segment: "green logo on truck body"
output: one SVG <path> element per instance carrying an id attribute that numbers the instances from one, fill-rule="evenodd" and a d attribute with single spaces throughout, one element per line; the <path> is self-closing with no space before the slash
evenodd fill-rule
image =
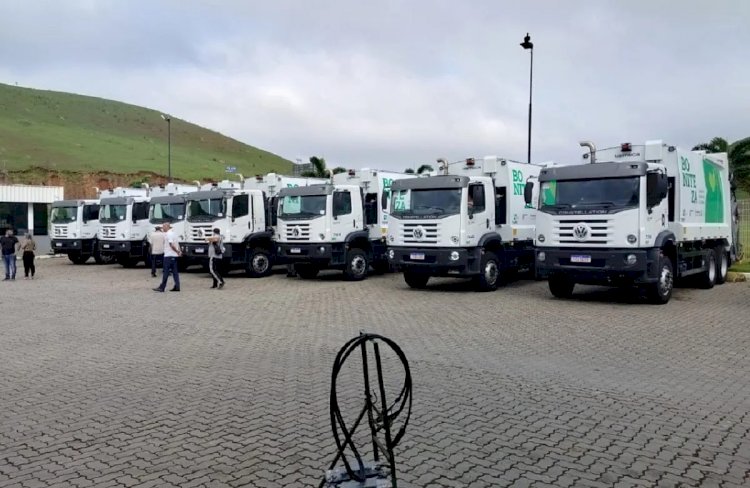
<path id="1" fill-rule="evenodd" d="M 723 191 L 721 179 L 721 171 L 718 166 L 708 159 L 703 158 L 703 163 L 704 175 L 706 187 L 705 214 L 705 221 L 708 223 L 724 223 L 724 218 Z"/>
<path id="2" fill-rule="evenodd" d="M 514 169 L 512 170 L 513 190 L 513 195 L 523 195 L 524 191 L 524 185 L 525 187 L 522 171 Z"/>

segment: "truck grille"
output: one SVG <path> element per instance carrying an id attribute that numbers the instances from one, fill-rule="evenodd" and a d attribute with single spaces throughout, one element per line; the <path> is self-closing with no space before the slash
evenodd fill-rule
<path id="1" fill-rule="evenodd" d="M 285 230 L 285 237 L 288 242 L 294 241 L 299 242 L 310 241 L 310 224 L 302 224 L 296 224 L 286 225 Z"/>
<path id="2" fill-rule="evenodd" d="M 116 237 L 116 226 L 114 225 L 102 225 L 101 228 L 101 234 L 102 232 L 101 238 L 106 239 L 115 239 Z"/>
<path id="3" fill-rule="evenodd" d="M 53 237 L 56 238 L 67 238 L 68 236 L 68 230 L 67 226 L 66 226 L 57 225 L 53 226 Z"/>
<path id="4" fill-rule="evenodd" d="M 612 228 L 610 223 L 610 219 L 602 218 L 586 219 L 563 220 L 556 222 L 554 230 L 556 240 L 561 244 L 583 244 L 606 245 L 611 243 L 612 239 Z M 581 232 L 585 229 L 585 235 L 581 238 Z"/>
<path id="5" fill-rule="evenodd" d="M 437 244 L 439 240 L 439 223 L 402 223 L 401 235 L 403 243 L 408 244 Z"/>
<path id="6" fill-rule="evenodd" d="M 190 237 L 190 242 L 204 242 L 206 238 L 211 235 L 212 231 L 212 227 L 209 223 L 209 225 L 192 225 L 190 228 L 189 239 Z"/>

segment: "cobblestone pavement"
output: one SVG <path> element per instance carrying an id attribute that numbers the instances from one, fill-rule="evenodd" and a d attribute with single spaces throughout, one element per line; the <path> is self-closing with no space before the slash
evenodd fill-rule
<path id="1" fill-rule="evenodd" d="M 224 291 L 209 290 L 210 278 L 200 273 L 183 274 L 182 293 L 153 293 L 155 282 L 144 269 L 69 265 L 65 259 L 39 262 L 37 280 L 0 284 L 0 486 L 231 486 L 274 487 L 315 486 L 334 454 L 327 406 L 331 367 L 338 348 L 361 329 L 384 334 L 400 344 L 410 360 L 414 382 L 412 422 L 396 451 L 402 487 L 601 486 L 678 486 L 733 487 L 750 486 L 750 287 L 745 283 L 721 285 L 712 290 L 678 289 L 668 306 L 647 306 L 634 297 L 599 288 L 583 288 L 568 302 L 551 298 L 544 282 L 522 281 L 490 294 L 473 293 L 462 281 L 438 280 L 424 292 L 407 289 L 400 275 L 375 276 L 362 283 L 345 283 L 336 272 L 309 282 L 277 275 L 261 280 L 230 278 Z"/>

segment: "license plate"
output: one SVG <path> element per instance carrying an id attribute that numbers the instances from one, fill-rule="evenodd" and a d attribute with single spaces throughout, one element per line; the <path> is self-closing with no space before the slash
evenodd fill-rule
<path id="1" fill-rule="evenodd" d="M 205 251 L 205 249 L 203 248 L 196 248 L 195 251 L 195 253 L 204 253 Z"/>
<path id="2" fill-rule="evenodd" d="M 574 263 L 591 263 L 591 256 L 587 255 L 572 255 L 571 258 L 571 262 Z"/>
<path id="3" fill-rule="evenodd" d="M 296 254 L 300 254 L 301 253 L 301 249 L 299 248 L 291 248 L 290 251 L 290 253 Z"/>
<path id="4" fill-rule="evenodd" d="M 110 244 L 103 244 L 102 247 L 106 249 L 109 249 L 110 248 Z"/>
<path id="5" fill-rule="evenodd" d="M 425 258 L 425 254 L 423 253 L 411 253 L 410 255 L 410 259 L 413 260 L 424 260 Z"/>
<path id="6" fill-rule="evenodd" d="M 56 247 L 62 247 L 62 243 L 56 243 Z"/>

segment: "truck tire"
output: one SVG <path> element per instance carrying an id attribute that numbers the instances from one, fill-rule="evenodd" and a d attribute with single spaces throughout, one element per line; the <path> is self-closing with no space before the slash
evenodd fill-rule
<path id="1" fill-rule="evenodd" d="M 369 265 L 366 253 L 362 250 L 357 248 L 351 248 L 346 255 L 346 266 L 344 270 L 345 278 L 350 281 L 359 281 L 364 280 L 367 276 Z"/>
<path id="2" fill-rule="evenodd" d="M 406 269 L 403 273 L 404 279 L 407 284 L 410 288 L 417 289 L 424 289 L 426 286 L 430 278 L 429 274 L 411 270 Z"/>
<path id="3" fill-rule="evenodd" d="M 476 291 L 483 292 L 493 291 L 497 289 L 501 279 L 500 266 L 496 254 L 491 252 L 485 252 L 481 258 L 480 269 L 480 273 L 474 280 Z"/>
<path id="4" fill-rule="evenodd" d="M 706 255 L 707 267 L 705 271 L 698 275 L 698 284 L 700 288 L 707 289 L 711 289 L 716 282 L 717 272 L 717 262 L 715 250 L 709 250 Z"/>
<path id="5" fill-rule="evenodd" d="M 298 276 L 303 279 L 312 279 L 316 277 L 319 272 L 319 268 L 313 265 L 309 264 L 304 264 L 295 264 L 295 269 Z"/>
<path id="6" fill-rule="evenodd" d="M 648 301 L 653 304 L 665 304 L 670 300 L 673 290 L 674 282 L 673 265 L 671 259 L 665 256 L 660 256 L 658 264 L 659 268 L 659 274 L 658 279 L 655 283 L 651 283 L 645 286 L 644 289 Z"/>
<path id="7" fill-rule="evenodd" d="M 728 253 L 724 250 L 723 246 L 719 246 L 715 249 L 716 261 L 716 284 L 722 284 L 726 282 L 729 264 L 729 258 Z"/>
<path id="8" fill-rule="evenodd" d="M 248 253 L 247 260 L 247 265 L 246 272 L 249 277 L 254 278 L 265 277 L 270 275 L 272 271 L 272 266 L 270 254 L 266 249 L 260 248 L 254 248 Z"/>
<path id="9" fill-rule="evenodd" d="M 69 260 L 74 264 L 79 265 L 83 264 L 88 260 L 88 256 L 82 255 L 81 253 L 77 252 L 72 252 L 68 253 L 68 255 Z"/>
<path id="10" fill-rule="evenodd" d="M 553 274 L 554 275 L 549 276 L 548 283 L 549 289 L 552 295 L 557 298 L 571 298 L 576 283 L 567 278 L 562 276 Z"/>

